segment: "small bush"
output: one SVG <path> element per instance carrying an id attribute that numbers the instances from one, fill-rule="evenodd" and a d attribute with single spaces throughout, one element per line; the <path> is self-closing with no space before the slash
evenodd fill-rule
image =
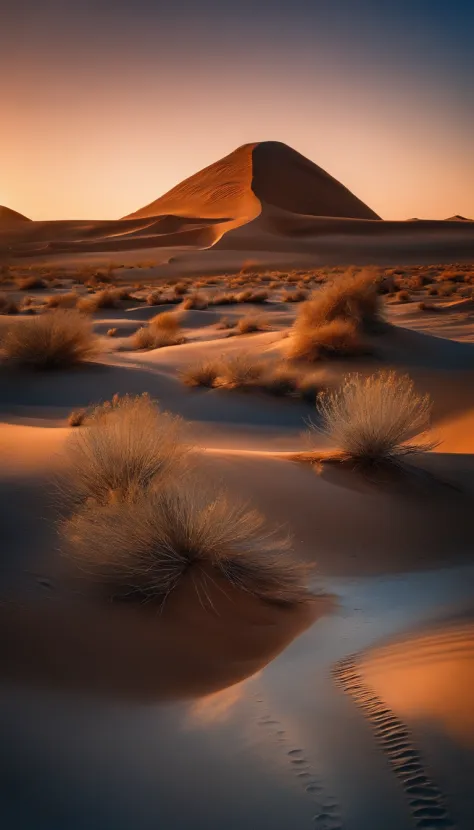
<path id="1" fill-rule="evenodd" d="M 292 291 L 286 290 L 288 291 L 284 291 L 281 298 L 282 302 L 287 302 L 291 303 L 292 302 L 296 303 L 301 302 L 307 300 L 308 295 L 305 290 L 296 290 Z"/>
<path id="2" fill-rule="evenodd" d="M 177 313 L 168 311 L 166 312 L 161 312 L 150 319 L 149 324 L 151 326 L 157 330 L 177 335 L 180 330 L 180 318 Z"/>
<path id="3" fill-rule="evenodd" d="M 288 354 L 290 359 L 312 362 L 329 358 L 343 358 L 359 356 L 370 353 L 368 347 L 363 341 L 355 323 L 349 320 L 337 319 L 315 328 L 299 326 L 295 327 Z"/>
<path id="4" fill-rule="evenodd" d="M 268 326 L 267 320 L 262 317 L 249 315 L 239 319 L 237 323 L 237 332 L 242 335 L 265 330 Z"/>
<path id="5" fill-rule="evenodd" d="M 32 275 L 21 278 L 19 278 L 16 282 L 19 290 L 41 290 L 46 288 L 47 286 L 44 280 L 38 276 Z"/>
<path id="6" fill-rule="evenodd" d="M 275 396 L 289 396 L 297 394 L 299 389 L 299 377 L 287 367 L 283 366 L 279 366 L 269 373 L 264 379 L 262 383 L 263 390 Z"/>
<path id="7" fill-rule="evenodd" d="M 124 288 L 106 288 L 86 298 L 82 298 L 78 301 L 77 306 L 80 311 L 87 313 L 92 313 L 102 309 L 112 309 L 121 308 L 125 300 L 131 300 L 129 292 Z"/>
<path id="8" fill-rule="evenodd" d="M 233 329 L 235 326 L 235 321 L 229 318 L 224 316 L 219 321 L 217 325 L 218 329 Z"/>
<path id="9" fill-rule="evenodd" d="M 73 427 L 77 427 L 82 426 L 86 418 L 87 414 L 87 409 L 76 410 L 71 412 L 69 416 L 68 421 L 69 426 Z"/>
<path id="10" fill-rule="evenodd" d="M 215 295 L 212 299 L 212 305 L 216 306 L 221 305 L 228 305 L 237 303 L 237 296 L 233 293 L 227 292 L 225 293 L 220 293 Z"/>
<path id="11" fill-rule="evenodd" d="M 148 325 L 138 329 L 132 337 L 132 348 L 149 350 L 174 345 L 179 345 L 185 342 L 185 338 L 180 335 L 180 320 L 177 314 L 172 312 L 162 312 L 151 319 Z"/>
<path id="12" fill-rule="evenodd" d="M 162 297 L 162 292 L 159 290 L 155 290 L 151 292 L 146 296 L 146 303 L 149 305 L 157 305 L 163 302 Z"/>
<path id="13" fill-rule="evenodd" d="M 91 359 L 98 354 L 97 340 L 90 324 L 83 316 L 74 311 L 56 310 L 42 315 L 36 318 L 19 322 L 9 328 L 3 340 L 2 347 L 4 360 L 8 363 L 35 369 L 54 369 L 65 368 Z"/>
<path id="14" fill-rule="evenodd" d="M 337 446 L 343 458 L 363 464 L 372 465 L 387 463 L 398 463 L 407 455 L 432 449 L 435 445 L 423 437 L 430 424 L 431 402 L 428 395 L 421 396 L 416 393 L 412 380 L 407 376 L 399 375 L 392 371 L 382 371 L 366 378 L 356 374 L 347 377 L 340 389 L 324 393 L 318 398 L 318 409 L 321 420 L 319 424 L 311 424 L 312 428 L 328 436 Z M 418 440 L 412 440 L 422 432 Z"/>
<path id="15" fill-rule="evenodd" d="M 215 385 L 224 388 L 244 388 L 255 385 L 255 383 L 261 379 L 265 370 L 265 365 L 261 362 L 257 361 L 251 356 L 241 353 L 222 360 L 219 375 L 216 379 Z"/>
<path id="16" fill-rule="evenodd" d="M 107 336 L 112 337 L 116 336 L 118 331 L 117 328 L 111 328 L 107 330 Z"/>
<path id="17" fill-rule="evenodd" d="M 159 489 L 141 496 L 136 501 L 89 508 L 77 514 L 64 524 L 62 530 L 68 545 L 67 552 L 82 576 L 91 579 L 108 599 L 163 603 L 191 567 L 196 591 L 201 600 L 207 598 L 206 581 L 214 573 L 238 588 L 269 602 L 291 604 L 303 601 L 307 596 L 304 582 L 306 570 L 289 556 L 289 539 L 279 532 L 267 528 L 263 515 L 219 489 L 211 490 L 199 481 Z"/>
<path id="18" fill-rule="evenodd" d="M 180 377 L 183 383 L 188 386 L 197 387 L 201 386 L 210 388 L 214 386 L 222 370 L 222 366 L 220 361 L 214 361 L 210 360 L 192 365 L 186 368 L 181 372 Z"/>
<path id="19" fill-rule="evenodd" d="M 46 301 L 46 308 L 51 309 L 71 309 L 76 307 L 79 300 L 81 299 L 79 294 L 75 292 L 68 292 L 63 294 L 51 295 Z"/>
<path id="20" fill-rule="evenodd" d="M 190 295 L 184 300 L 182 305 L 183 309 L 188 310 L 194 309 L 197 310 L 204 310 L 208 308 L 208 300 L 206 296 L 197 292 L 191 295 Z"/>
<path id="21" fill-rule="evenodd" d="M 180 296 L 182 296 L 187 293 L 188 289 L 188 287 L 187 283 L 183 282 L 177 282 L 173 287 L 174 294 L 179 297 Z"/>
<path id="22" fill-rule="evenodd" d="M 302 304 L 295 325 L 296 329 L 306 332 L 337 320 L 350 321 L 360 331 L 372 331 L 380 325 L 381 319 L 381 313 L 380 300 L 377 288 L 377 280 L 371 271 L 357 274 L 348 273 L 325 285 L 315 292 L 309 300 Z"/>
<path id="23" fill-rule="evenodd" d="M 99 406 L 88 415 L 86 428 L 70 436 L 65 446 L 66 471 L 59 479 L 60 494 L 67 507 L 79 508 L 87 504 L 103 505 L 113 502 L 133 501 L 141 495 L 149 493 L 153 487 L 161 486 L 170 475 L 177 476 L 182 473 L 189 451 L 181 419 L 161 411 L 147 395 L 137 397 L 115 396 L 112 402 Z"/>
<path id="24" fill-rule="evenodd" d="M 406 303 L 410 302 L 411 298 L 409 292 L 405 290 L 400 290 L 395 296 L 395 302 L 400 303 Z"/>

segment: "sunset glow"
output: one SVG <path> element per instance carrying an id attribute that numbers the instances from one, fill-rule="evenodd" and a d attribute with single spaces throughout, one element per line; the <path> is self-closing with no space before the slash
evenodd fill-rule
<path id="1" fill-rule="evenodd" d="M 35 219 L 86 218 L 118 218 L 157 198 L 181 180 L 246 142 L 269 140 L 284 141 L 328 171 L 384 218 L 474 216 L 473 96 L 470 78 L 474 64 L 466 18 L 474 23 L 472 7 L 456 20 L 436 2 L 396 3 L 396 11 L 384 12 L 378 2 L 315 3 L 231 4 L 227 2 L 179 3 L 179 12 L 160 2 L 82 4 L 80 8 L 52 0 L 41 4 L 21 0 L 3 16 L 0 85 L 4 128 L 0 135 L 2 170 L 0 202 Z"/>

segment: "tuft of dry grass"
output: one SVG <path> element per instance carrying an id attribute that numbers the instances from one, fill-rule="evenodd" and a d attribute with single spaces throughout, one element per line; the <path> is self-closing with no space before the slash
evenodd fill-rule
<path id="1" fill-rule="evenodd" d="M 149 350 L 174 345 L 179 345 L 185 342 L 185 338 L 180 335 L 181 328 L 178 314 L 171 312 L 162 312 L 151 319 L 148 325 L 138 329 L 132 337 L 132 348 L 140 350 L 145 349 Z"/>
<path id="2" fill-rule="evenodd" d="M 349 320 L 336 319 L 328 323 L 312 328 L 300 326 L 296 327 L 288 352 L 288 358 L 296 360 L 303 360 L 312 362 L 327 358 L 346 358 L 368 354 L 370 350 L 361 337 L 355 323 Z"/>
<path id="3" fill-rule="evenodd" d="M 237 303 L 237 298 L 235 293 L 228 292 L 219 293 L 214 295 L 212 299 L 212 305 L 216 306 L 219 305 L 228 305 Z"/>
<path id="4" fill-rule="evenodd" d="M 113 337 L 117 335 L 117 333 L 118 329 L 115 327 L 107 330 L 107 336 Z"/>
<path id="5" fill-rule="evenodd" d="M 146 303 L 149 305 L 157 305 L 163 302 L 162 297 L 162 291 L 158 290 L 151 291 L 146 297 Z"/>
<path id="6" fill-rule="evenodd" d="M 207 297 L 203 293 L 195 292 L 187 297 L 182 304 L 182 308 L 186 310 L 204 310 L 208 308 L 208 301 Z"/>
<path id="7" fill-rule="evenodd" d="M 78 409 L 80 410 L 75 410 L 71 412 L 69 416 L 68 421 L 69 426 L 74 427 L 78 427 L 83 425 L 87 415 L 87 409 Z"/>
<path id="8" fill-rule="evenodd" d="M 324 393 L 318 398 L 319 423 L 310 422 L 311 428 L 328 436 L 340 451 L 340 457 L 363 465 L 398 464 L 408 455 L 432 449 L 436 444 L 425 437 L 429 427 L 432 404 L 429 395 L 420 395 L 416 393 L 413 382 L 407 375 L 399 375 L 393 371 L 381 371 L 365 378 L 357 374 L 349 375 L 339 389 Z"/>
<path id="9" fill-rule="evenodd" d="M 303 290 L 286 290 L 282 293 L 281 300 L 283 302 L 294 302 L 292 303 L 304 302 L 308 297 L 307 291 Z"/>
<path id="10" fill-rule="evenodd" d="M 40 277 L 36 275 L 32 275 L 20 278 L 15 281 L 19 290 L 41 290 L 46 289 L 47 285 L 44 280 Z"/>
<path id="11" fill-rule="evenodd" d="M 247 388 L 255 385 L 262 377 L 265 371 L 265 364 L 260 361 L 256 361 L 254 357 L 245 353 L 239 353 L 221 361 L 220 365 L 219 374 L 215 382 L 215 386 L 232 389 L 239 388 Z"/>
<path id="12" fill-rule="evenodd" d="M 204 387 L 211 388 L 215 386 L 217 379 L 221 373 L 222 365 L 221 361 L 217 360 L 209 360 L 187 366 L 180 374 L 180 378 L 185 385 L 193 387 Z"/>
<path id="13" fill-rule="evenodd" d="M 51 309 L 59 308 L 66 309 L 76 308 L 78 302 L 81 298 L 77 292 L 72 291 L 62 294 L 58 294 L 49 296 L 46 302 L 46 308 Z"/>
<path id="14" fill-rule="evenodd" d="M 177 586 L 186 573 L 190 572 L 196 592 L 202 602 L 208 599 L 206 584 L 213 576 L 222 578 L 234 586 L 268 602 L 292 604 L 306 600 L 305 578 L 307 570 L 289 556 L 289 538 L 277 530 L 268 529 L 262 514 L 220 489 L 211 489 L 198 480 L 155 490 L 135 500 L 89 508 L 75 515 L 62 526 L 62 533 L 68 544 L 67 553 L 82 575 L 92 580 L 107 599 L 162 603 Z"/>
<path id="15" fill-rule="evenodd" d="M 87 416 L 86 428 L 70 436 L 65 445 L 66 467 L 58 482 L 61 498 L 67 507 L 80 508 L 86 504 L 103 505 L 113 502 L 133 501 L 144 494 L 148 495 L 152 488 L 160 486 L 171 476 L 178 477 L 183 471 L 189 452 L 182 420 L 163 411 L 146 395 L 132 397 L 127 395 L 123 397 L 115 396 L 113 400 L 97 407 Z"/>
<path id="16" fill-rule="evenodd" d="M 98 354 L 97 341 L 89 321 L 75 311 L 65 310 L 56 310 L 44 314 L 34 319 L 20 321 L 9 328 L 2 342 L 3 359 L 9 364 L 37 369 L 57 369 L 69 367 L 91 359 Z"/>
<path id="17" fill-rule="evenodd" d="M 80 311 L 87 313 L 93 313 L 101 309 L 112 309 L 121 308 L 125 300 L 130 300 L 131 296 L 126 288 L 106 288 L 87 297 L 82 298 L 78 301 L 77 306 Z"/>
<path id="18" fill-rule="evenodd" d="M 318 327 L 337 319 L 348 320 L 352 322 L 362 331 L 373 331 L 381 323 L 381 307 L 377 287 L 377 279 L 372 271 L 363 271 L 356 274 L 349 272 L 324 285 L 314 293 L 310 299 L 301 306 L 296 325 L 305 329 Z"/>
<path id="19" fill-rule="evenodd" d="M 395 294 L 395 302 L 400 303 L 406 303 L 410 302 L 411 298 L 409 292 L 406 290 L 401 290 Z"/>
<path id="20" fill-rule="evenodd" d="M 247 316 L 240 318 L 237 323 L 237 332 L 242 335 L 266 330 L 268 327 L 268 323 L 265 317 L 253 315 L 247 315 Z"/>

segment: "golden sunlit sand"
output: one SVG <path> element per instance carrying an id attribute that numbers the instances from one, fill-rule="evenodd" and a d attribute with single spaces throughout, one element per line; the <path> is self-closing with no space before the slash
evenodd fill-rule
<path id="1" fill-rule="evenodd" d="M 245 145 L 124 220 L 93 222 L 34 222 L 7 210 L 0 211 L 0 468 L 2 565 L 0 653 L 3 739 L 17 747 L 4 770 L 17 789 L 27 776 L 32 802 L 20 808 L 14 797 L 11 815 L 25 809 L 25 828 L 33 828 L 37 798 L 72 828 L 80 799 L 84 826 L 121 826 L 134 815 L 134 827 L 198 827 L 349 828 L 472 827 L 472 821 L 474 636 L 472 627 L 474 448 L 474 223 L 462 220 L 386 222 L 319 167 L 277 141 Z"/>

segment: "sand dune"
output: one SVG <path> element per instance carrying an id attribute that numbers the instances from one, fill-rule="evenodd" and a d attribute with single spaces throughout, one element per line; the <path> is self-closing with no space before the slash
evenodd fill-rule
<path id="1" fill-rule="evenodd" d="M 300 267 L 309 264 L 386 264 L 403 261 L 422 262 L 464 260 L 474 256 L 474 223 L 457 216 L 444 220 L 381 221 L 374 211 L 316 164 L 282 143 L 270 141 L 245 145 L 190 177 L 156 200 L 120 220 L 26 222 L 20 215 L 6 209 L 0 212 L 0 257 L 13 262 L 24 257 L 41 256 L 49 261 L 53 256 L 58 263 L 81 257 L 93 262 L 111 252 L 122 252 L 130 257 L 134 251 L 149 250 L 160 260 L 160 275 L 238 270 L 249 260 L 272 267 Z"/>
<path id="2" fill-rule="evenodd" d="M 0 226 L 15 225 L 18 223 L 30 222 L 30 220 L 25 216 L 13 210 L 3 206 L 0 206 Z"/>

